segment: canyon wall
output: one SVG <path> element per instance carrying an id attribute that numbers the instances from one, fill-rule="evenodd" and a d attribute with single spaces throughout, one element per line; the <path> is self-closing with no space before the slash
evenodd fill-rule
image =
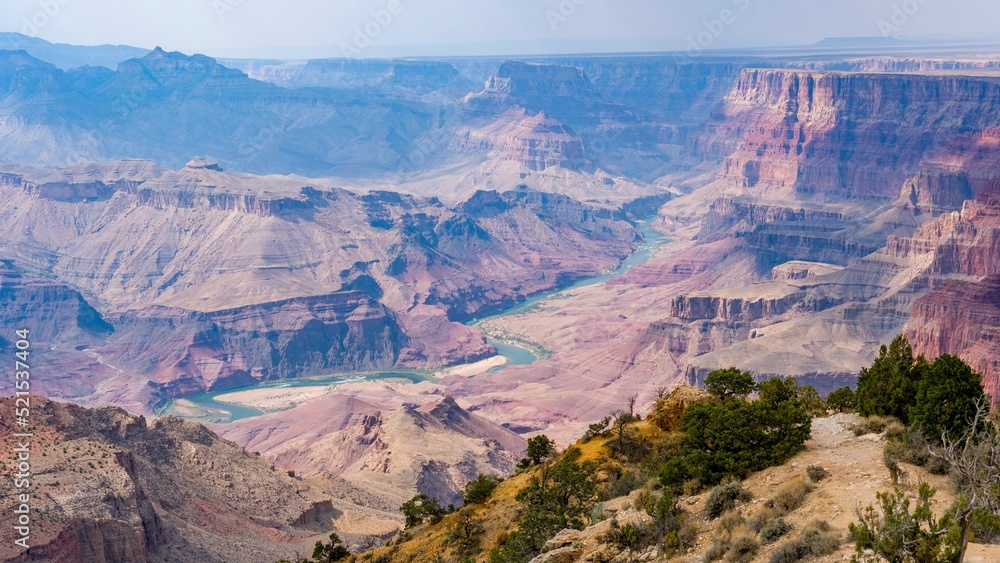
<path id="1" fill-rule="evenodd" d="M 984 375 L 984 387 L 996 400 L 1000 395 L 1000 320 L 1000 196 L 1000 184 L 995 183 L 979 193 L 974 201 L 968 201 L 962 211 L 944 216 L 924 229 L 939 236 L 929 273 L 940 281 L 930 286 L 933 290 L 916 302 L 906 332 L 916 351 L 930 358 L 946 353 L 962 357 Z"/>
<path id="2" fill-rule="evenodd" d="M 218 164 L 197 160 L 176 172 L 138 161 L 55 170 L 29 170 L 0 176 L 3 245 L 0 255 L 11 268 L 28 269 L 60 282 L 23 281 L 14 269 L 5 278 L 8 324 L 17 324 L 31 307 L 50 312 L 37 333 L 39 346 L 73 342 L 58 352 L 68 387 L 52 388 L 56 395 L 113 402 L 145 413 L 174 397 L 277 379 L 343 371 L 384 370 L 394 367 L 425 369 L 480 360 L 496 353 L 480 332 L 459 323 L 516 303 L 526 296 L 612 269 L 641 243 L 641 237 L 621 212 L 589 207 L 565 196 L 536 192 L 523 184 L 510 191 L 480 191 L 455 208 L 436 200 L 388 191 L 353 192 L 296 178 L 250 176 L 225 172 Z"/>

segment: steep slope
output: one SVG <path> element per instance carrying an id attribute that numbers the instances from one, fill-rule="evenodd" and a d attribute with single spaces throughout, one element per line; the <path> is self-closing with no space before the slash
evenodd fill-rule
<path id="1" fill-rule="evenodd" d="M 113 408 L 93 410 L 32 397 L 32 470 L 35 480 L 32 499 L 31 549 L 27 553 L 13 545 L 13 482 L 7 479 L 0 487 L 3 493 L 3 544 L 0 556 L 9 561 L 109 562 L 114 561 L 270 561 L 296 550 L 305 551 L 321 533 L 335 528 L 348 511 L 350 519 L 367 521 L 373 530 L 391 531 L 396 524 L 331 496 L 332 491 L 291 477 L 232 443 L 224 441 L 200 425 L 168 417 L 150 423 Z M 16 430 L 9 417 L 0 422 L 0 436 L 7 443 Z M 353 540 L 358 527 L 339 530 Z M 13 399 L 3 399 L 4 409 L 13 409 Z M 11 460 L 4 460 L 4 473 L 11 473 Z"/>
<path id="2" fill-rule="evenodd" d="M 344 396 L 332 395 L 288 411 L 219 427 L 222 434 L 250 448 L 259 449 L 264 457 L 278 466 L 291 469 L 303 476 L 333 474 L 360 488 L 389 499 L 397 506 L 419 492 L 428 494 L 445 504 L 461 505 L 461 493 L 466 483 L 480 474 L 509 475 L 523 454 L 526 442 L 514 433 L 464 410 L 450 397 L 430 402 L 418 408 L 403 407 L 384 416 L 379 412 L 346 419 L 336 417 L 343 429 L 327 426 L 321 433 L 315 430 L 316 414 L 343 409 Z M 284 420 L 302 421 L 276 433 L 270 426 Z"/>
<path id="3" fill-rule="evenodd" d="M 65 72 L 22 52 L 0 52 L 0 76 L 4 77 L 0 92 L 0 106 L 19 118 L 6 124 L 0 150 L 3 161 L 58 166 L 85 161 L 105 161 L 126 158 L 149 158 L 165 165 L 179 167 L 196 154 L 211 154 L 226 166 L 262 173 L 285 172 L 370 176 L 394 168 L 401 155 L 409 150 L 406 142 L 393 148 L 393 139 L 414 139 L 429 125 L 427 110 L 423 103 L 353 90 L 287 89 L 248 78 L 244 73 L 220 65 L 209 57 L 168 53 L 158 48 L 143 57 L 122 62 L 114 72 L 100 72 L 87 68 Z"/>
<path id="4" fill-rule="evenodd" d="M 721 114 L 711 123 L 702 144 L 706 149 L 727 154 L 722 176 L 763 195 L 793 195 L 804 199 L 812 196 L 821 200 L 894 198 L 904 180 L 917 172 L 925 158 L 949 144 L 974 137 L 1000 124 L 993 101 L 1000 97 L 1000 81 L 991 77 L 824 73 L 783 70 L 744 69 Z M 964 170 L 975 182 L 990 172 L 967 165 Z M 891 145 L 894 150 L 886 152 L 884 146 Z"/>
<path id="5" fill-rule="evenodd" d="M 976 200 L 967 202 L 962 211 L 944 215 L 937 221 L 923 228 L 939 238 L 930 270 L 938 281 L 930 286 L 935 289 L 916 302 L 907 330 L 916 351 L 930 358 L 946 353 L 962 357 L 984 375 L 984 386 L 996 401 L 1000 394 L 1000 276 L 1000 184 L 995 183 L 978 193 Z"/>
<path id="6" fill-rule="evenodd" d="M 437 200 L 381 191 L 357 193 L 294 177 L 257 177 L 228 173 L 209 161 L 195 160 L 178 172 L 142 160 L 55 170 L 22 169 L 0 176 L 3 193 L 0 258 L 78 289 L 115 329 L 114 335 L 74 343 L 81 367 L 69 367 L 68 378 L 98 362 L 116 373 L 106 385 L 84 385 L 69 397 L 114 402 L 143 413 L 172 397 L 209 389 L 221 389 L 267 380 L 348 370 L 380 370 L 395 366 L 425 368 L 478 360 L 496 353 L 479 332 L 458 323 L 524 299 L 528 295 L 613 268 L 639 244 L 639 235 L 621 213 L 584 206 L 564 196 L 544 194 L 523 187 L 507 192 L 480 192 L 454 209 Z"/>
<path id="7" fill-rule="evenodd" d="M 584 288 L 548 301 L 523 314 L 489 321 L 488 331 L 515 336 L 552 352 L 552 357 L 528 367 L 518 366 L 458 383 L 457 395 L 474 396 L 482 414 L 506 420 L 520 429 L 545 432 L 565 440 L 622 404 L 612 399 L 634 394 L 647 401 L 657 387 L 699 381 L 712 369 L 735 365 L 761 375 L 797 376 L 825 391 L 851 383 L 859 370 L 884 343 L 903 330 L 915 310 L 930 316 L 931 301 L 917 301 L 947 279 L 977 283 L 991 271 L 934 264 L 979 264 L 989 260 L 989 220 L 980 219 L 984 227 L 961 227 L 957 245 L 950 230 L 931 227 L 939 214 L 957 212 L 969 198 L 987 195 L 996 167 L 995 132 L 1000 116 L 986 106 L 1000 91 L 996 78 L 954 75 L 930 76 L 747 69 L 711 116 L 708 126 L 689 146 L 707 159 L 718 157 L 723 163 L 719 176 L 662 207 L 658 225 L 672 240 L 649 261 L 605 285 Z M 928 333 L 914 339 L 938 343 L 937 332 L 955 337 L 948 350 L 961 350 L 986 373 L 992 390 L 991 329 L 977 331 L 973 319 L 944 320 L 943 295 Z M 988 285 L 964 292 L 970 298 L 989 299 Z M 939 344 L 923 344 L 931 355 L 940 353 Z M 543 399 L 523 400 L 524 387 Z M 975 309 L 986 323 L 990 306 Z"/>

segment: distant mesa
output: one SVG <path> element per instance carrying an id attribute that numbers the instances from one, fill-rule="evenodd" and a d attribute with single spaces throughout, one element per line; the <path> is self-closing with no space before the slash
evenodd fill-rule
<path id="1" fill-rule="evenodd" d="M 204 170 L 223 171 L 222 167 L 213 159 L 202 157 L 196 157 L 187 163 L 184 168 L 188 170 Z"/>

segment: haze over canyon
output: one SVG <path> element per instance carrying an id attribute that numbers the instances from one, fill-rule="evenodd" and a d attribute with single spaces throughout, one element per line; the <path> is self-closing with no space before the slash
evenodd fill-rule
<path id="1" fill-rule="evenodd" d="M 646 411 L 662 388 L 700 384 L 711 370 L 734 366 L 761 378 L 793 377 L 825 393 L 852 383 L 883 346 L 902 332 L 926 358 L 957 354 L 983 375 L 986 392 L 1000 397 L 1000 63 L 956 48 L 867 55 L 831 48 L 691 56 L 667 54 L 425 59 L 220 60 L 177 52 L 56 45 L 7 34 L 0 62 L 0 352 L 13 356 L 15 329 L 31 329 L 36 392 L 48 398 L 37 408 L 46 440 L 46 483 L 78 483 L 73 463 L 101 459 L 110 475 L 76 497 L 50 494 L 34 556 L 66 561 L 215 561 L 234 553 L 248 561 L 273 561 L 336 529 L 352 541 L 396 532 L 399 505 L 419 492 L 460 505 L 462 488 L 479 474 L 510 475 L 528 439 L 543 432 L 565 446 L 634 395 Z M 89 452 L 81 461 L 63 460 L 65 442 Z M 164 479 L 193 491 L 185 497 L 156 488 Z M 33 561 L 4 541 L 0 557 Z M 0 392 L 12 395 L 14 380 L 5 377 Z M 11 528 L 5 504 L 0 525 Z"/>

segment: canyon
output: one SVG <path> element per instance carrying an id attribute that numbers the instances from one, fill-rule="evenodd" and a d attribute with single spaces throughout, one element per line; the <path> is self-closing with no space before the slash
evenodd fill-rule
<path id="1" fill-rule="evenodd" d="M 336 529 L 351 541 L 396 533 L 399 505 L 419 492 L 456 505 L 465 484 L 480 474 L 509 475 L 524 452 L 526 438 L 543 433 L 565 446 L 633 396 L 642 414 L 664 389 L 701 382 L 714 369 L 733 366 L 763 377 L 795 377 L 824 393 L 851 384 L 887 341 L 904 332 L 925 357 L 958 354 L 983 374 L 986 391 L 1000 397 L 1000 75 L 980 58 L 955 55 L 843 57 L 824 54 L 687 58 L 667 55 L 302 61 L 218 60 L 168 51 L 84 53 L 26 42 L 0 56 L 0 351 L 12 352 L 11 331 L 29 327 L 40 375 L 50 495 L 41 553 L 72 560 L 161 560 L 165 549 L 212 561 L 227 549 L 264 549 L 246 560 L 274 560 Z M 204 416 L 194 400 L 205 395 L 231 417 Z M 84 490 L 87 461 L 110 474 Z M 277 507 L 250 490 L 255 487 L 292 499 Z M 107 65 L 83 67 L 66 63 L 86 54 Z M 206 531 L 185 543 L 187 521 Z M 510 346 L 531 358 L 513 361 Z M 209 423 L 205 428 L 170 413 Z"/>

